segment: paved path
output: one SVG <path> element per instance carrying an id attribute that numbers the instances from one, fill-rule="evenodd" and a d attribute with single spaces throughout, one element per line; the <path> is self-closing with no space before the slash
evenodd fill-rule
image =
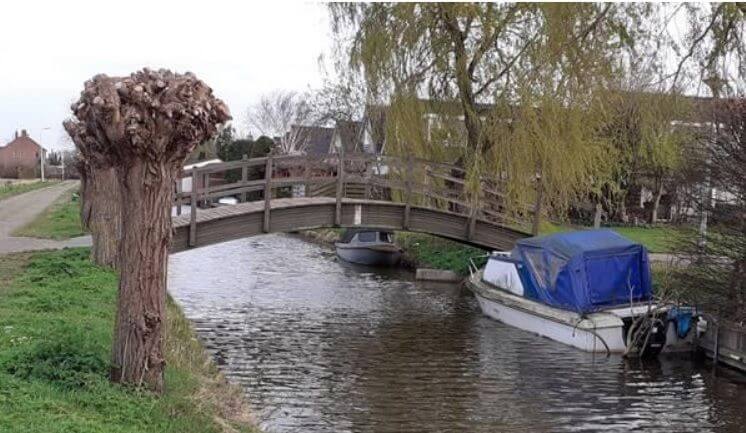
<path id="1" fill-rule="evenodd" d="M 90 235 L 63 241 L 10 236 L 12 232 L 26 225 L 41 213 L 63 194 L 69 191 L 78 185 L 78 181 L 66 181 L 55 185 L 11 197 L 0 201 L 0 255 L 9 253 L 34 250 L 55 249 L 78 246 L 87 246 L 91 244 Z"/>

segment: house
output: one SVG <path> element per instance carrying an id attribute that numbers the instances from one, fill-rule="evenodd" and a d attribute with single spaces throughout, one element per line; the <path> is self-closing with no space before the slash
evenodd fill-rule
<path id="1" fill-rule="evenodd" d="M 19 178 L 32 178 L 40 176 L 40 162 L 44 149 L 35 141 L 29 137 L 27 131 L 24 129 L 19 132 L 17 131 L 14 139 L 4 146 L 0 146 L 0 177 Z"/>

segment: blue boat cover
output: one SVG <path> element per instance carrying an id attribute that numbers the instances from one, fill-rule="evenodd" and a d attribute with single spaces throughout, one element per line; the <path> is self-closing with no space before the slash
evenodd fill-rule
<path id="1" fill-rule="evenodd" d="M 581 313 L 586 313 L 613 306 L 629 304 L 630 301 L 646 301 L 652 297 L 652 285 L 647 252 L 643 246 L 633 242 L 611 230 L 588 230 L 562 233 L 519 240 L 511 256 L 522 261 L 526 266 L 533 290 L 525 292 L 526 296 L 548 305 Z"/>

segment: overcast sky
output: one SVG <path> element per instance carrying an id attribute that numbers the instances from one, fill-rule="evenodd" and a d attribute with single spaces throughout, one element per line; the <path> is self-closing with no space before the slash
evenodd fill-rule
<path id="1" fill-rule="evenodd" d="M 278 89 L 304 90 L 320 84 L 323 75 L 318 58 L 331 52 L 331 32 L 325 5 L 305 2 L 186 0 L 176 2 L 131 0 L 117 2 L 72 0 L 58 1 L 21 0 L 0 2 L 0 146 L 10 140 L 16 129 L 27 129 L 32 137 L 50 150 L 62 147 L 62 122 L 69 114 L 69 104 L 78 97 L 85 80 L 98 73 L 124 75 L 146 66 L 153 68 L 166 67 L 180 72 L 191 71 L 210 85 L 218 96 L 228 103 L 237 124 L 241 128 L 246 108 L 262 94 Z"/>

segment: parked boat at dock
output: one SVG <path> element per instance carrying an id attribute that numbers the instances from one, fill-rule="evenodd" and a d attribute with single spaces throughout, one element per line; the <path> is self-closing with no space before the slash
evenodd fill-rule
<path id="1" fill-rule="evenodd" d="M 348 229 L 343 235 L 340 241 L 335 244 L 337 255 L 344 260 L 353 263 L 374 266 L 392 266 L 398 264 L 401 259 L 401 249 L 393 243 L 393 233 L 384 230 L 366 229 Z"/>
<path id="2" fill-rule="evenodd" d="M 610 230 L 594 230 L 564 233 L 520 240 L 513 251 L 506 253 L 495 252 L 491 254 L 483 270 L 474 270 L 466 285 L 474 292 L 484 314 L 505 324 L 529 331 L 588 352 L 606 352 L 645 356 L 658 354 L 662 351 L 692 350 L 692 322 L 696 320 L 691 309 L 658 304 L 653 298 L 651 277 L 647 252 L 644 247 L 629 240 Z"/>

